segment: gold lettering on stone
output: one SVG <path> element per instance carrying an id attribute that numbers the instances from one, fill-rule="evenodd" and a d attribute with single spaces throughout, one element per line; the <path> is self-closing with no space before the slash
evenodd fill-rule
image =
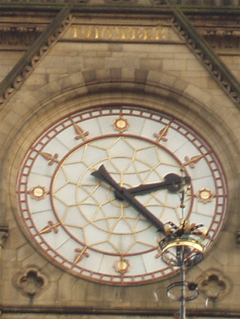
<path id="1" fill-rule="evenodd" d="M 88 39 L 91 37 L 92 27 L 90 26 L 84 26 L 82 27 L 81 27 L 80 31 L 81 31 L 83 38 Z"/>
<path id="2" fill-rule="evenodd" d="M 103 33 L 103 37 L 108 39 L 112 39 L 113 37 L 114 32 L 114 28 L 113 27 L 109 27 L 109 26 L 105 28 L 105 32 Z"/>
<path id="3" fill-rule="evenodd" d="M 165 29 L 163 28 L 159 28 L 161 27 L 157 28 L 156 29 L 156 35 L 155 33 L 156 40 L 166 39 Z"/>
<path id="4" fill-rule="evenodd" d="M 108 41 L 112 40 L 119 41 L 155 41 L 157 42 L 161 40 L 167 39 L 167 34 L 166 29 L 168 28 L 162 27 L 146 27 L 124 26 L 99 26 L 84 25 L 80 26 L 76 26 L 72 27 L 72 34 L 73 38 L 77 39 L 88 40 L 104 40 Z"/>
<path id="5" fill-rule="evenodd" d="M 74 27 L 73 30 L 74 31 L 73 38 L 78 38 L 78 28 L 76 27 Z"/>
<path id="6" fill-rule="evenodd" d="M 152 28 L 146 27 L 148 28 L 145 28 L 144 40 L 153 40 L 153 32 Z"/>

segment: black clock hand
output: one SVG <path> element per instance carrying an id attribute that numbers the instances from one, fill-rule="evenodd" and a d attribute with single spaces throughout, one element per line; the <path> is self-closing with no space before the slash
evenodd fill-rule
<path id="1" fill-rule="evenodd" d="M 160 231 L 164 233 L 165 233 L 164 226 L 165 225 L 143 205 L 132 195 L 129 193 L 127 189 L 123 188 L 122 193 L 122 198 L 126 200 L 126 202 L 127 202 L 140 213 L 144 216 Z"/>
<path id="2" fill-rule="evenodd" d="M 121 200 L 125 200 L 134 208 L 140 213 L 144 216 L 155 225 L 159 231 L 164 232 L 164 224 L 150 212 L 147 208 L 134 198 L 134 196 L 125 188 L 116 183 L 116 181 L 112 178 L 103 165 L 101 165 L 98 170 L 91 173 L 91 175 L 92 175 L 105 182 L 115 189 L 115 193 L 117 198 Z"/>
<path id="3" fill-rule="evenodd" d="M 105 182 L 109 185 L 115 189 L 115 193 L 116 197 L 117 198 L 122 200 L 122 196 L 123 190 L 124 188 L 122 187 L 113 179 L 104 166 L 105 165 L 101 165 L 98 170 L 95 171 L 90 174 Z"/>
<path id="4" fill-rule="evenodd" d="M 135 196 L 137 195 L 141 195 L 152 192 L 162 189 L 167 189 L 171 192 L 178 192 L 181 188 L 183 185 L 188 184 L 190 183 L 191 179 L 190 177 L 182 177 L 176 174 L 172 173 L 165 175 L 163 182 L 148 184 L 140 185 L 136 187 L 129 188 L 127 189 L 131 194 Z"/>
<path id="5" fill-rule="evenodd" d="M 190 177 L 182 177 L 176 174 L 172 173 L 165 175 L 163 182 L 148 184 L 140 185 L 136 187 L 128 188 L 127 191 L 134 196 L 139 195 L 140 195 L 152 192 L 162 189 L 166 188 L 167 189 L 171 192 L 176 192 L 180 190 L 183 184 L 185 185 L 186 184 L 190 183 L 191 179 Z M 99 169 L 96 171 L 92 173 L 92 175 L 106 182 L 115 189 L 116 195 L 117 198 L 120 199 L 124 188 L 122 187 L 118 184 L 116 182 L 110 175 L 102 164 Z"/>

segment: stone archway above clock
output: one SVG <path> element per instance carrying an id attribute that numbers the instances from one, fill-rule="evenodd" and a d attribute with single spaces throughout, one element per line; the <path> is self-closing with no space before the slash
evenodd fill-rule
<path id="1" fill-rule="evenodd" d="M 227 115 L 220 100 L 197 87 L 172 75 L 154 71 L 146 72 L 132 68 L 133 69 L 122 69 L 118 73 L 113 69 L 92 70 L 81 73 L 76 73 L 53 82 L 30 93 L 26 86 L 21 87 L 21 101 L 16 93 L 9 102 L 8 109 L 13 108 L 5 117 L 7 133 L 9 138 L 2 147 L 3 153 L 7 148 L 14 159 L 25 152 L 28 145 L 45 129 L 53 123 L 67 114 L 72 113 L 80 109 L 84 109 L 96 106 L 117 105 L 129 105 L 153 108 L 160 111 L 164 111 L 177 118 L 182 119 L 196 130 L 202 132 L 210 143 L 216 146 L 218 153 L 228 175 L 229 180 L 235 181 L 239 152 L 235 142 L 239 138 L 232 129 L 235 122 L 240 121 L 235 113 L 235 105 L 229 106 Z M 18 116 L 14 117 L 16 109 Z M 12 145 L 6 144 L 11 140 Z M 219 144 L 219 136 L 222 138 Z M 14 181 L 12 185 L 14 190 Z"/>

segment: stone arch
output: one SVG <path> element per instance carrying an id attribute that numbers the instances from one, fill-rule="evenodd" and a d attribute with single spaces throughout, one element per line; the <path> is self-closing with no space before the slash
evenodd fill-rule
<path id="1" fill-rule="evenodd" d="M 118 104 L 128 104 L 154 108 L 184 119 L 186 123 L 199 131 L 203 130 L 204 137 L 214 146 L 224 164 L 231 188 L 236 190 L 238 186 L 236 170 L 236 165 L 239 152 L 234 143 L 236 138 L 231 130 L 231 123 L 225 120 L 224 126 L 220 101 L 218 101 L 208 93 L 191 84 L 175 76 L 159 72 L 123 68 L 118 70 L 114 69 L 104 69 L 79 72 L 73 74 L 39 88 L 31 96 L 27 96 L 18 102 L 18 107 L 28 105 L 28 109 L 18 122 L 13 125 L 12 131 L 3 148 L 6 152 L 2 168 L 3 179 L 9 186 L 6 191 L 11 194 L 12 202 L 6 202 L 8 197 L 2 192 L 1 201 L 4 213 L 14 208 L 15 184 L 17 172 L 21 159 L 34 139 L 38 135 L 58 118 L 82 108 L 94 107 L 95 105 Z M 9 109 L 14 102 L 14 98 L 9 105 Z M 234 112 L 234 107 L 228 111 Z M 218 142 L 221 136 L 221 143 Z"/>

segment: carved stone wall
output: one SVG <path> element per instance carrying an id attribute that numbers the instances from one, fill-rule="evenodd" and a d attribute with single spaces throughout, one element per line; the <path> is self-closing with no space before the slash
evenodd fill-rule
<path id="1" fill-rule="evenodd" d="M 38 248 L 32 244 L 19 224 L 16 197 L 16 178 L 24 155 L 32 141 L 50 125 L 67 114 L 90 107 L 105 105 L 131 104 L 168 112 L 184 121 L 198 131 L 213 145 L 224 167 L 228 182 L 229 198 L 228 216 L 219 237 L 206 254 L 204 261 L 187 273 L 187 279 L 192 282 L 197 282 L 201 291 L 199 298 L 187 305 L 189 317 L 206 318 L 239 318 L 240 279 L 239 272 L 240 255 L 236 235 L 239 228 L 240 120 L 239 110 L 231 98 L 216 82 L 212 73 L 205 69 L 206 63 L 199 54 L 194 54 L 183 35 L 175 30 L 168 17 L 148 19 L 125 16 L 82 16 L 78 13 L 67 20 L 67 27 L 62 29 L 61 23 L 53 38 L 49 36 L 37 52 L 37 57 L 18 67 L 22 77 L 16 78 L 8 99 L 1 99 L 0 122 L 0 150 L 1 166 L 0 195 L 1 223 L 8 227 L 2 227 L 4 242 L 1 246 L 1 283 L 0 302 L 1 318 L 6 319 L 58 319 L 147 318 L 172 318 L 179 308 L 179 304 L 168 299 L 166 295 L 166 287 L 179 277 L 169 278 L 152 284 L 131 287 L 102 285 L 77 278 L 57 267 L 42 255 Z M 2 23 L 1 35 L 4 40 L 0 46 L 0 69 L 4 80 L 11 69 L 31 45 L 46 29 L 52 13 L 43 18 L 36 15 L 31 21 L 32 26 L 22 26 L 24 15 L 19 14 L 15 22 Z M 228 38 L 240 39 L 235 29 L 229 34 L 223 34 L 218 25 L 213 31 L 209 26 L 199 27 L 203 20 L 198 20 L 196 24 L 206 38 L 216 48 L 215 41 L 223 41 L 223 48 L 227 50 L 226 55 L 222 55 L 225 65 L 231 68 L 239 78 L 239 53 L 235 53 L 226 43 Z M 141 1 L 110 1 L 114 4 L 137 4 Z M 219 5 L 221 1 L 214 1 L 215 5 Z"/>
<path id="2" fill-rule="evenodd" d="M 239 0 L 172 0 L 172 3 L 179 5 L 188 6 L 214 6 L 218 7 L 227 6 L 238 6 L 239 4 Z M 31 0 L 3 0 L 3 2 L 16 4 L 17 3 L 33 3 L 44 4 L 64 4 L 67 2 L 63 0 L 39 0 L 35 1 Z M 142 1 L 138 0 L 99 0 L 97 4 L 123 5 L 142 5 L 143 3 Z M 165 0 L 145 0 L 147 1 L 143 4 L 146 5 L 158 5 L 165 4 Z M 94 0 L 77 0 L 76 3 L 79 4 L 85 4 L 90 3 L 88 4 L 94 3 Z"/>

